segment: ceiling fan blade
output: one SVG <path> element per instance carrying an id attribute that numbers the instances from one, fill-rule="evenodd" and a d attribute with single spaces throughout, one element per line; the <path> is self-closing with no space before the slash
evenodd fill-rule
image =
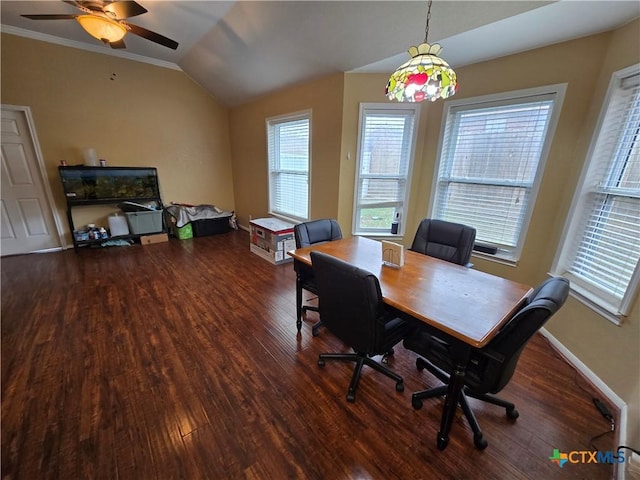
<path id="1" fill-rule="evenodd" d="M 169 48 L 176 50 L 179 44 L 179 43 L 175 41 L 157 33 L 136 25 L 127 22 L 121 21 L 120 23 L 124 24 L 127 28 L 132 33 L 139 36 Z"/>
<path id="2" fill-rule="evenodd" d="M 35 20 L 50 20 L 71 19 L 75 19 L 78 15 L 68 14 L 26 14 L 20 16 Z"/>
<path id="3" fill-rule="evenodd" d="M 103 10 L 107 15 L 116 19 L 124 19 L 147 13 L 147 10 L 135 1 L 122 0 L 118 1 L 115 1 L 106 5 Z"/>
<path id="4" fill-rule="evenodd" d="M 122 40 L 120 40 L 116 42 L 110 42 L 109 45 L 111 48 L 116 49 L 122 49 L 126 48 L 126 46 L 124 40 L 120 39 Z"/>

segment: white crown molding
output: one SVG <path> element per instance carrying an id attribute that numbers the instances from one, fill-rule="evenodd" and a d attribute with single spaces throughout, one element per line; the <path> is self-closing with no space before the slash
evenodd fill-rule
<path id="1" fill-rule="evenodd" d="M 177 64 L 127 52 L 121 50 L 111 49 L 107 49 L 102 46 L 88 44 L 28 30 L 3 24 L 0 24 L 0 32 L 6 33 L 64 46 L 89 51 L 96 53 L 114 56 L 126 59 L 154 65 L 159 67 L 182 71 L 182 69 Z"/>

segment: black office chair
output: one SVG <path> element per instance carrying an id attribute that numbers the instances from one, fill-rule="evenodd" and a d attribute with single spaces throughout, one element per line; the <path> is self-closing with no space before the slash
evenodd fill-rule
<path id="1" fill-rule="evenodd" d="M 396 391 L 400 392 L 404 391 L 403 378 L 370 357 L 387 353 L 406 336 L 408 329 L 407 323 L 385 309 L 379 282 L 375 275 L 324 253 L 312 251 L 311 257 L 319 294 L 320 311 L 325 327 L 332 333 L 354 350 L 354 353 L 325 353 L 319 355 L 318 366 L 324 366 L 326 360 L 352 361 L 356 363 L 347 394 L 347 401 L 354 402 L 357 388 L 363 366 L 367 365 L 396 381 Z"/>
<path id="2" fill-rule="evenodd" d="M 469 405 L 467 397 L 471 397 L 500 406 L 505 407 L 508 418 L 515 419 L 520 415 L 513 404 L 491 395 L 500 392 L 511 379 L 516 367 L 520 354 L 530 339 L 565 302 L 569 292 L 569 280 L 559 277 L 546 280 L 531 293 L 523 307 L 506 323 L 492 340 L 484 348 L 472 350 L 464 380 L 464 384 L 459 403 L 474 434 L 474 443 L 477 449 L 485 449 L 488 444 L 484 438 L 476 418 Z M 446 385 L 412 394 L 412 406 L 416 409 L 421 409 L 424 399 L 446 395 L 450 375 L 454 367 L 449 350 L 451 340 L 445 339 L 433 332 L 420 327 L 404 340 L 404 347 L 421 355 L 416 361 L 416 365 L 419 370 L 426 368 Z"/>
<path id="3" fill-rule="evenodd" d="M 294 235 L 297 249 L 310 246 L 314 244 L 342 239 L 342 233 L 338 222 L 334 219 L 319 219 L 298 224 L 294 226 Z M 308 310 L 314 311 L 318 312 L 318 308 L 313 306 L 302 304 L 302 290 L 304 289 L 318 296 L 318 294 L 312 267 L 294 259 L 294 269 L 296 272 L 296 296 L 297 318 L 297 326 L 298 332 L 300 332 L 302 323 L 302 316 Z M 312 327 L 312 332 L 313 336 L 318 336 L 318 330 L 322 325 L 322 320 L 318 320 Z"/>
<path id="4" fill-rule="evenodd" d="M 476 234 L 475 228 L 461 224 L 438 220 L 425 218 L 420 222 L 410 250 L 461 265 L 471 266 L 469 262 L 473 248 Z"/>

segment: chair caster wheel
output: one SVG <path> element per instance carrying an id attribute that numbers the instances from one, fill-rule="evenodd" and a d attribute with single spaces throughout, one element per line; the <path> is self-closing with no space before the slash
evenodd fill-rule
<path id="1" fill-rule="evenodd" d="M 514 408 L 507 408 L 506 411 L 507 417 L 514 420 L 518 418 L 519 416 L 519 412 Z"/>
<path id="2" fill-rule="evenodd" d="M 418 398 L 412 397 L 411 403 L 413 408 L 416 410 L 418 410 L 422 408 L 423 404 L 422 400 Z"/>
<path id="3" fill-rule="evenodd" d="M 444 438 L 439 435 L 437 439 L 437 448 L 440 450 L 444 450 L 447 446 L 449 442 L 449 438 Z"/>
<path id="4" fill-rule="evenodd" d="M 404 392 L 404 383 L 401 381 L 396 383 L 396 391 L 399 392 Z"/>
<path id="5" fill-rule="evenodd" d="M 351 392 L 349 392 L 346 397 L 348 402 L 350 403 L 354 403 L 355 401 L 355 393 Z"/>
<path id="6" fill-rule="evenodd" d="M 474 444 L 476 448 L 480 450 L 484 450 L 488 446 L 488 442 L 484 439 L 482 433 L 478 433 L 480 434 L 474 434 Z"/>
<path id="7" fill-rule="evenodd" d="M 317 364 L 319 365 L 317 366 L 324 367 L 325 365 L 325 360 L 323 359 L 318 359 Z"/>

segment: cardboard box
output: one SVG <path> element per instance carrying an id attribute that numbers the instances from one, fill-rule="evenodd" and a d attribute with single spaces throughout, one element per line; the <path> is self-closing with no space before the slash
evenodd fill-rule
<path id="1" fill-rule="evenodd" d="M 287 255 L 287 251 L 291 250 L 295 248 L 295 242 L 293 230 L 294 225 L 275 218 L 265 218 L 261 219 L 255 219 L 250 221 L 250 251 L 276 265 L 284 263 L 291 262 L 293 259 Z"/>
<path id="2" fill-rule="evenodd" d="M 168 241 L 168 234 L 166 233 L 160 233 L 160 234 L 141 236 L 140 239 L 142 245 L 148 245 L 157 243 L 166 242 Z"/>

